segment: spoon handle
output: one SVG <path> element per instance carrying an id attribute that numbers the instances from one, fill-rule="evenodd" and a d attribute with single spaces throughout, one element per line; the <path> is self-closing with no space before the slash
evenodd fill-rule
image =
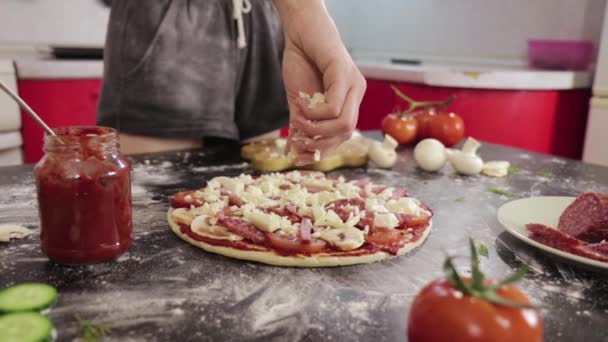
<path id="1" fill-rule="evenodd" d="M 4 83 L 0 79 L 0 88 L 4 91 L 24 109 L 48 134 L 55 136 L 55 132 L 48 126 L 46 124 L 31 108 L 28 104 L 24 101 Z"/>

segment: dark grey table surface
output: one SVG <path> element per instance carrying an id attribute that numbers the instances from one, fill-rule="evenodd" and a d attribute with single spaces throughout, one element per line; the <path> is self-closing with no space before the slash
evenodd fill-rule
<path id="1" fill-rule="evenodd" d="M 252 172 L 248 165 L 238 161 L 224 162 L 218 157 L 232 154 L 225 151 L 167 153 L 134 157 L 132 182 L 135 237 L 133 247 L 117 260 L 89 266 L 69 267 L 50 263 L 39 249 L 37 207 L 31 166 L 0 167 L 0 223 L 17 223 L 35 230 L 29 238 L 0 244 L 0 287 L 27 281 L 47 282 L 59 288 L 59 301 L 50 314 L 58 332 L 58 341 L 71 341 L 79 337 L 79 328 L 74 316 L 108 324 L 112 330 L 107 341 L 237 341 L 241 340 L 282 341 L 404 341 L 409 307 L 416 293 L 428 282 L 442 276 L 441 266 L 445 253 L 468 255 L 467 238 L 472 237 L 489 246 L 489 258 L 481 260 L 481 267 L 492 277 L 501 277 L 526 261 L 533 271 L 518 286 L 543 307 L 546 341 L 608 341 L 608 275 L 554 258 L 510 236 L 496 220 L 496 208 L 513 199 L 487 191 L 489 187 L 503 188 L 520 196 L 557 195 L 574 196 L 585 191 L 608 192 L 608 169 L 578 162 L 484 143 L 479 153 L 487 160 L 507 160 L 524 170 L 501 179 L 457 176 L 449 166 L 437 174 L 426 173 L 416 169 L 409 149 L 400 150 L 398 163 L 393 170 L 365 168 L 334 171 L 350 178 L 369 176 L 376 182 L 407 187 L 412 195 L 430 204 L 435 210 L 433 231 L 426 243 L 410 255 L 374 264 L 335 268 L 315 269 L 282 268 L 235 260 L 207 253 L 183 242 L 169 230 L 165 218 L 169 196 L 175 191 L 202 186 L 210 177 Z M 555 177 L 549 178 L 537 175 L 539 171 L 554 173 Z"/>

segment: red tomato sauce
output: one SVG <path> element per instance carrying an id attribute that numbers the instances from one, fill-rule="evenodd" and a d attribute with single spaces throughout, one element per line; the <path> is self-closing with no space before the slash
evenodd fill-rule
<path id="1" fill-rule="evenodd" d="M 40 220 L 41 246 L 44 253 L 55 262 L 68 264 L 89 264 L 114 258 L 125 252 L 132 243 L 132 210 L 130 180 L 130 163 L 118 153 L 116 132 L 110 128 L 98 127 L 67 127 L 57 129 L 56 133 L 63 143 L 58 143 L 55 138 L 47 137 L 45 148 L 48 154 L 36 165 L 35 172 Z"/>

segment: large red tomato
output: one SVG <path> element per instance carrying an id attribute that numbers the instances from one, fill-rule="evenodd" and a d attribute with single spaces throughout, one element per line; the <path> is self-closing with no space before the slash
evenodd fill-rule
<path id="1" fill-rule="evenodd" d="M 441 141 L 447 148 L 455 145 L 461 140 L 464 135 L 464 122 L 461 117 L 453 113 L 446 114 L 438 114 L 431 120 L 429 129 L 430 137 Z"/>
<path id="2" fill-rule="evenodd" d="M 450 257 L 443 265 L 447 277 L 432 282 L 422 289 L 415 298 L 410 311 L 408 326 L 408 341 L 413 342 L 462 342 L 475 341 L 508 342 L 543 342 L 543 323 L 539 312 L 531 304 L 527 297 L 512 284 L 522 278 L 527 273 L 527 268 L 522 268 L 516 273 L 499 282 L 488 281 L 479 268 L 477 247 L 471 239 L 471 278 L 460 277 Z"/>
<path id="3" fill-rule="evenodd" d="M 425 287 L 417 296 L 411 308 L 408 327 L 408 338 L 410 342 L 423 342 L 446 341 L 453 342 L 478 341 L 507 342 L 513 341 L 524 342 L 541 342 L 543 338 L 543 329 L 542 320 L 539 314 L 535 309 L 510 307 L 488 302 L 480 298 L 470 296 L 457 289 L 447 279 L 442 279 L 433 282 Z M 530 304 L 525 295 L 513 286 L 507 285 L 495 291 L 500 297 L 523 304 Z"/>
<path id="4" fill-rule="evenodd" d="M 394 138 L 399 144 L 407 144 L 413 142 L 416 138 L 418 126 L 418 121 L 413 117 L 408 115 L 392 114 L 388 114 L 382 121 L 382 131 L 387 134 Z"/>

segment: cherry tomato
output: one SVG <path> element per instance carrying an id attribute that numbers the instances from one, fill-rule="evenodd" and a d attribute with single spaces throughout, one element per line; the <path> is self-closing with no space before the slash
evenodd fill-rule
<path id="1" fill-rule="evenodd" d="M 480 298 L 466 295 L 461 291 L 457 289 L 445 278 L 431 283 L 421 290 L 413 302 L 410 313 L 408 327 L 408 338 L 410 342 L 422 342 L 447 341 L 451 342 L 482 341 L 505 342 L 509 341 L 528 342 L 541 342 L 543 338 L 543 327 L 542 320 L 538 311 L 532 308 L 518 308 L 490 303 Z M 523 304 L 531 304 L 526 296 L 515 287 L 511 285 L 506 285 L 497 290 L 497 294 L 506 299 Z"/>
<path id="2" fill-rule="evenodd" d="M 299 238 L 295 238 L 287 237 L 283 235 L 276 233 L 268 233 L 267 236 L 272 246 L 279 250 L 290 253 L 305 253 L 303 254 L 317 253 L 322 251 L 326 248 L 327 244 L 325 241 L 313 238 L 309 243 L 303 243 Z"/>
<path id="3" fill-rule="evenodd" d="M 438 113 L 430 123 L 429 131 L 431 139 L 432 137 L 442 142 L 445 146 L 450 147 L 456 145 L 462 138 L 464 134 L 464 123 L 461 117 L 453 113 L 446 114 Z"/>
<path id="4" fill-rule="evenodd" d="M 422 140 L 430 137 L 430 127 L 431 123 L 436 116 L 436 112 L 432 109 L 427 110 L 423 110 L 416 113 L 413 115 L 418 123 L 418 128 L 417 133 L 416 140 Z"/>
<path id="5" fill-rule="evenodd" d="M 394 138 L 399 144 L 407 144 L 412 142 L 416 139 L 418 124 L 417 120 L 413 117 L 408 115 L 404 116 L 396 114 L 388 114 L 382 121 L 382 131 L 387 134 Z"/>
<path id="6" fill-rule="evenodd" d="M 399 241 L 402 235 L 400 231 L 396 229 L 392 229 L 379 227 L 375 229 L 373 233 L 366 236 L 366 241 L 373 244 L 385 246 L 390 246 Z"/>

